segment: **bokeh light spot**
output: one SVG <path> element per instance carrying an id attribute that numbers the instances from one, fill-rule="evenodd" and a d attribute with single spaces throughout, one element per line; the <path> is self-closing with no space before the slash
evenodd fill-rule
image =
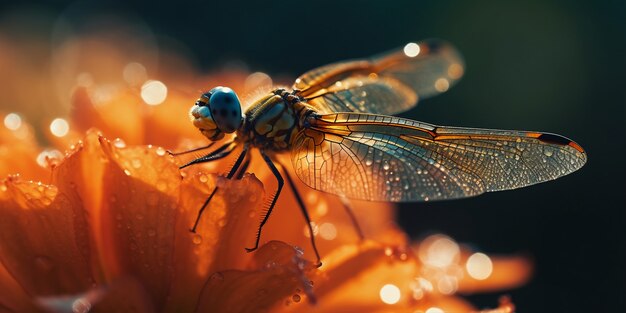
<path id="1" fill-rule="evenodd" d="M 488 256 L 482 253 L 473 253 L 468 259 L 466 264 L 466 268 L 469 275 L 473 278 L 478 280 L 482 280 L 486 279 L 491 275 L 493 268 L 492 262 Z"/>
<path id="2" fill-rule="evenodd" d="M 322 238 L 326 240 L 333 240 L 336 238 L 337 234 L 337 230 L 334 224 L 330 223 L 324 223 L 320 225 L 319 229 L 319 233 Z"/>
<path id="3" fill-rule="evenodd" d="M 449 266 L 459 259 L 460 253 L 460 249 L 457 243 L 447 236 L 437 234 L 427 237 L 420 246 L 418 252 L 419 258 L 427 265 L 443 268 Z"/>
<path id="4" fill-rule="evenodd" d="M 445 78 L 440 78 L 435 81 L 435 89 L 440 92 L 444 92 L 448 90 L 450 86 L 449 83 L 449 81 Z"/>
<path id="5" fill-rule="evenodd" d="M 432 308 L 428 308 L 425 312 L 426 313 L 443 313 L 445 312 L 441 309 L 437 307 L 430 307 Z"/>
<path id="6" fill-rule="evenodd" d="M 251 91 L 257 89 L 257 88 L 266 87 L 268 88 L 272 86 L 272 80 L 270 76 L 262 72 L 256 72 L 254 73 L 249 75 L 246 79 L 244 85 L 246 90 Z"/>
<path id="7" fill-rule="evenodd" d="M 4 119 L 4 123 L 5 127 L 11 130 L 16 130 L 20 128 L 22 124 L 22 122 L 21 118 L 18 114 L 14 113 L 9 113 L 11 114 L 6 115 Z"/>
<path id="8" fill-rule="evenodd" d="M 37 164 L 41 166 L 42 167 L 47 168 L 48 166 L 48 160 L 53 159 L 60 159 L 64 156 L 62 154 L 59 150 L 53 149 L 47 149 L 45 150 L 44 150 L 40 153 L 39 154 L 36 159 Z"/>
<path id="9" fill-rule="evenodd" d="M 63 137 L 67 135 L 69 131 L 69 123 L 64 119 L 60 118 L 56 118 L 51 122 L 50 126 L 50 130 L 53 135 L 57 137 Z"/>
<path id="10" fill-rule="evenodd" d="M 462 76 L 464 71 L 462 65 L 457 63 L 452 63 L 448 68 L 448 76 L 453 79 L 458 79 Z"/>
<path id="11" fill-rule="evenodd" d="M 123 77 L 125 81 L 131 85 L 135 86 L 144 83 L 147 79 L 147 71 L 145 67 L 141 64 L 136 62 L 131 62 L 126 65 L 123 70 Z"/>
<path id="12" fill-rule="evenodd" d="M 396 286 L 392 284 L 385 284 L 380 290 L 379 294 L 382 301 L 387 304 L 395 304 L 400 301 L 401 294 L 400 289 Z"/>
<path id="13" fill-rule="evenodd" d="M 141 96 L 144 101 L 145 102 L 150 105 L 158 105 L 165 101 L 167 94 L 167 86 L 163 82 L 154 80 L 150 80 L 143 84 L 141 88 Z"/>
<path id="14" fill-rule="evenodd" d="M 420 52 L 420 48 L 418 44 L 412 42 L 405 45 L 404 50 L 405 55 L 409 57 L 416 57 Z"/>

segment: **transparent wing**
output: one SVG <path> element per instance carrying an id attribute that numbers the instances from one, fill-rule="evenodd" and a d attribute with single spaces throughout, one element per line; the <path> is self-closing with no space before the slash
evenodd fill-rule
<path id="1" fill-rule="evenodd" d="M 386 114 L 396 114 L 407 110 L 415 106 L 419 100 L 444 92 L 456 82 L 463 74 L 463 62 L 461 56 L 452 45 L 438 40 L 428 40 L 415 43 L 411 43 L 402 48 L 368 59 L 335 63 L 311 70 L 298 78 L 293 86 L 299 96 L 303 97 L 321 113 L 354 112 Z"/>
<path id="2" fill-rule="evenodd" d="M 352 198 L 374 201 L 423 201 L 469 197 L 485 192 L 518 188 L 558 178 L 577 170 L 586 163 L 586 155 L 583 149 L 573 141 L 558 135 L 534 132 L 443 127 L 395 117 L 353 113 L 340 113 L 316 116 L 310 119 L 310 126 L 299 133 L 294 140 L 292 154 L 292 163 L 299 178 L 312 188 Z"/>

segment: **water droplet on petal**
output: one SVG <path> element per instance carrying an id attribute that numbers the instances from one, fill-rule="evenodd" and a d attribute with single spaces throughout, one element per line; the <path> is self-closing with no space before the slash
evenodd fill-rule
<path id="1" fill-rule="evenodd" d="M 297 294 L 295 294 L 292 296 L 292 300 L 297 303 L 300 302 L 301 298 L 301 296 Z"/>
<path id="2" fill-rule="evenodd" d="M 209 283 L 218 283 L 223 281 L 224 279 L 223 273 L 217 272 L 213 274 L 209 277 Z"/>
<path id="3" fill-rule="evenodd" d="M 167 188 L 167 182 L 162 180 L 159 180 L 156 184 L 156 188 L 160 191 L 162 192 L 166 190 Z"/>
<path id="4" fill-rule="evenodd" d="M 137 169 L 141 167 L 142 164 L 140 159 L 134 159 L 130 162 L 132 162 L 132 166 Z"/>
<path id="5" fill-rule="evenodd" d="M 117 148 L 124 148 L 126 147 L 126 143 L 121 138 L 117 138 L 113 141 L 113 145 Z"/>
<path id="6" fill-rule="evenodd" d="M 166 150 L 164 148 L 160 147 L 159 146 L 156 150 L 156 154 L 159 156 L 164 156 L 166 154 Z"/>
<path id="7" fill-rule="evenodd" d="M 194 234 L 192 238 L 192 242 L 197 245 L 201 244 L 202 242 L 202 237 L 198 234 Z"/>

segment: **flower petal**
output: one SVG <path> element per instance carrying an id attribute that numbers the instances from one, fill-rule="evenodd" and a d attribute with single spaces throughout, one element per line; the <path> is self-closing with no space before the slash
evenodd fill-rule
<path id="1" fill-rule="evenodd" d="M 417 261 L 411 254 L 405 252 L 396 254 L 392 251 L 405 251 L 404 244 L 394 247 L 383 245 L 370 241 L 366 241 L 358 245 L 345 246 L 336 250 L 325 259 L 325 264 L 320 269 L 320 274 L 313 278 L 314 284 L 314 295 L 320 299 L 316 307 L 300 306 L 295 311 L 302 312 L 372 312 L 393 310 L 402 311 L 412 306 L 414 302 L 410 289 L 411 284 L 418 273 L 418 266 Z M 387 299 L 392 305 L 384 303 L 381 297 L 381 289 L 387 285 L 392 285 L 395 299 Z M 290 308 L 283 311 L 292 311 Z"/>
<path id="2" fill-rule="evenodd" d="M 24 288 L 30 295 L 49 295 L 63 293 L 75 293 L 89 288 L 94 282 L 89 264 L 88 241 L 80 239 L 85 237 L 86 226 L 81 207 L 72 202 L 54 186 L 10 178 L 0 185 L 0 227 L 0 259 L 9 272 Z"/>
<path id="3" fill-rule="evenodd" d="M 39 312 L 38 308 L 32 303 L 30 297 L 19 284 L 11 275 L 7 269 L 0 263 L 0 312 Z"/>
<path id="4" fill-rule="evenodd" d="M 88 214 L 94 258 L 92 266 L 100 271 L 97 283 L 107 283 L 129 276 L 135 277 L 144 284 L 155 305 L 162 305 L 169 291 L 174 237 L 174 222 L 176 218 L 180 179 L 178 168 L 162 148 L 146 147 L 118 148 L 94 131 L 90 131 L 83 142 L 77 148 L 55 171 L 55 181 L 60 189 L 71 195 L 73 201 L 80 203 Z"/>
<path id="5" fill-rule="evenodd" d="M 150 298 L 140 283 L 133 279 L 122 279 L 106 285 L 99 285 L 98 287 L 77 295 L 63 296 L 41 297 L 37 298 L 38 304 L 49 312 L 60 313 L 91 312 L 124 312 L 151 313 L 155 311 Z"/>
<path id="6" fill-rule="evenodd" d="M 516 288 L 526 283 L 530 278 L 532 274 L 532 263 L 528 257 L 520 256 L 490 256 L 492 267 L 491 273 L 486 279 L 478 280 L 467 274 L 467 268 L 465 268 L 466 274 L 463 278 L 459 280 L 459 292 L 463 293 L 490 292 L 499 290 Z"/>
<path id="7" fill-rule="evenodd" d="M 196 312 L 228 312 L 249 313 L 269 311 L 274 307 L 280 307 L 300 302 L 304 298 L 299 293 L 310 286 L 304 274 L 303 261 L 299 256 L 299 252 L 291 246 L 277 241 L 272 241 L 260 248 L 251 266 L 258 268 L 248 271 L 240 271 L 232 270 L 214 273 L 205 284 Z"/>
<path id="8" fill-rule="evenodd" d="M 177 167 L 162 148 L 139 147 L 118 148 L 101 136 L 98 141 L 108 160 L 102 176 L 102 206 L 99 219 L 93 222 L 99 223 L 100 234 L 95 234 L 99 241 L 100 255 L 107 259 L 107 265 L 111 265 L 110 261 L 115 262 L 114 268 L 120 270 L 111 277 L 119 278 L 133 276 L 144 285 L 153 302 L 158 307 L 163 305 L 169 292 L 172 273 L 171 271 L 174 248 L 174 225 L 177 217 L 178 199 L 181 178 Z"/>
<path id="9" fill-rule="evenodd" d="M 175 231 L 176 235 L 174 269 L 175 273 L 167 311 L 172 312 L 192 310 L 198 300 L 205 281 L 213 273 L 229 269 L 245 269 L 253 254 L 246 253 L 244 248 L 254 246 L 255 234 L 263 208 L 261 203 L 264 193 L 262 184 L 252 175 L 246 175 L 240 180 L 228 180 L 223 177 L 197 172 L 193 175 L 188 174 L 181 187 L 180 208 Z M 188 232 L 196 219 L 198 211 L 216 185 L 220 187 L 209 204 L 198 224 L 197 233 Z"/>

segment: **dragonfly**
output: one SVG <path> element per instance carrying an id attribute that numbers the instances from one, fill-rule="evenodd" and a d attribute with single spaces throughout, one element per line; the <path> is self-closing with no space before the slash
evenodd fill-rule
<path id="1" fill-rule="evenodd" d="M 236 93 L 231 88 L 219 86 L 203 93 L 190 110 L 191 121 L 210 142 L 207 146 L 179 153 L 186 153 L 211 148 L 216 142 L 225 141 L 220 147 L 183 165 L 181 169 L 191 165 L 219 160 L 238 150 L 234 164 L 226 176 L 229 180 L 241 178 L 249 166 L 251 152 L 257 149 L 278 183 L 259 226 L 254 246 L 246 249 L 249 253 L 258 248 L 263 227 L 269 218 L 287 179 L 308 225 L 312 246 L 317 258 L 317 264 L 321 265 L 308 213 L 291 176 L 276 156 L 289 153 L 294 173 L 300 180 L 311 188 L 340 196 L 344 199 L 396 202 L 413 202 L 467 198 L 487 192 L 514 189 L 555 179 L 580 169 L 586 162 L 586 153 L 580 145 L 565 137 L 545 132 L 448 127 L 392 116 L 415 107 L 418 101 L 445 92 L 463 76 L 464 64 L 460 53 L 450 44 L 441 40 L 426 40 L 407 44 L 403 47 L 377 56 L 334 63 L 311 70 L 296 79 L 291 89 L 277 88 L 253 101 L 244 113 Z M 217 191 L 216 186 L 201 207 L 191 231 L 195 232 L 202 214 Z M 226 140 L 225 134 L 235 134 Z"/>

